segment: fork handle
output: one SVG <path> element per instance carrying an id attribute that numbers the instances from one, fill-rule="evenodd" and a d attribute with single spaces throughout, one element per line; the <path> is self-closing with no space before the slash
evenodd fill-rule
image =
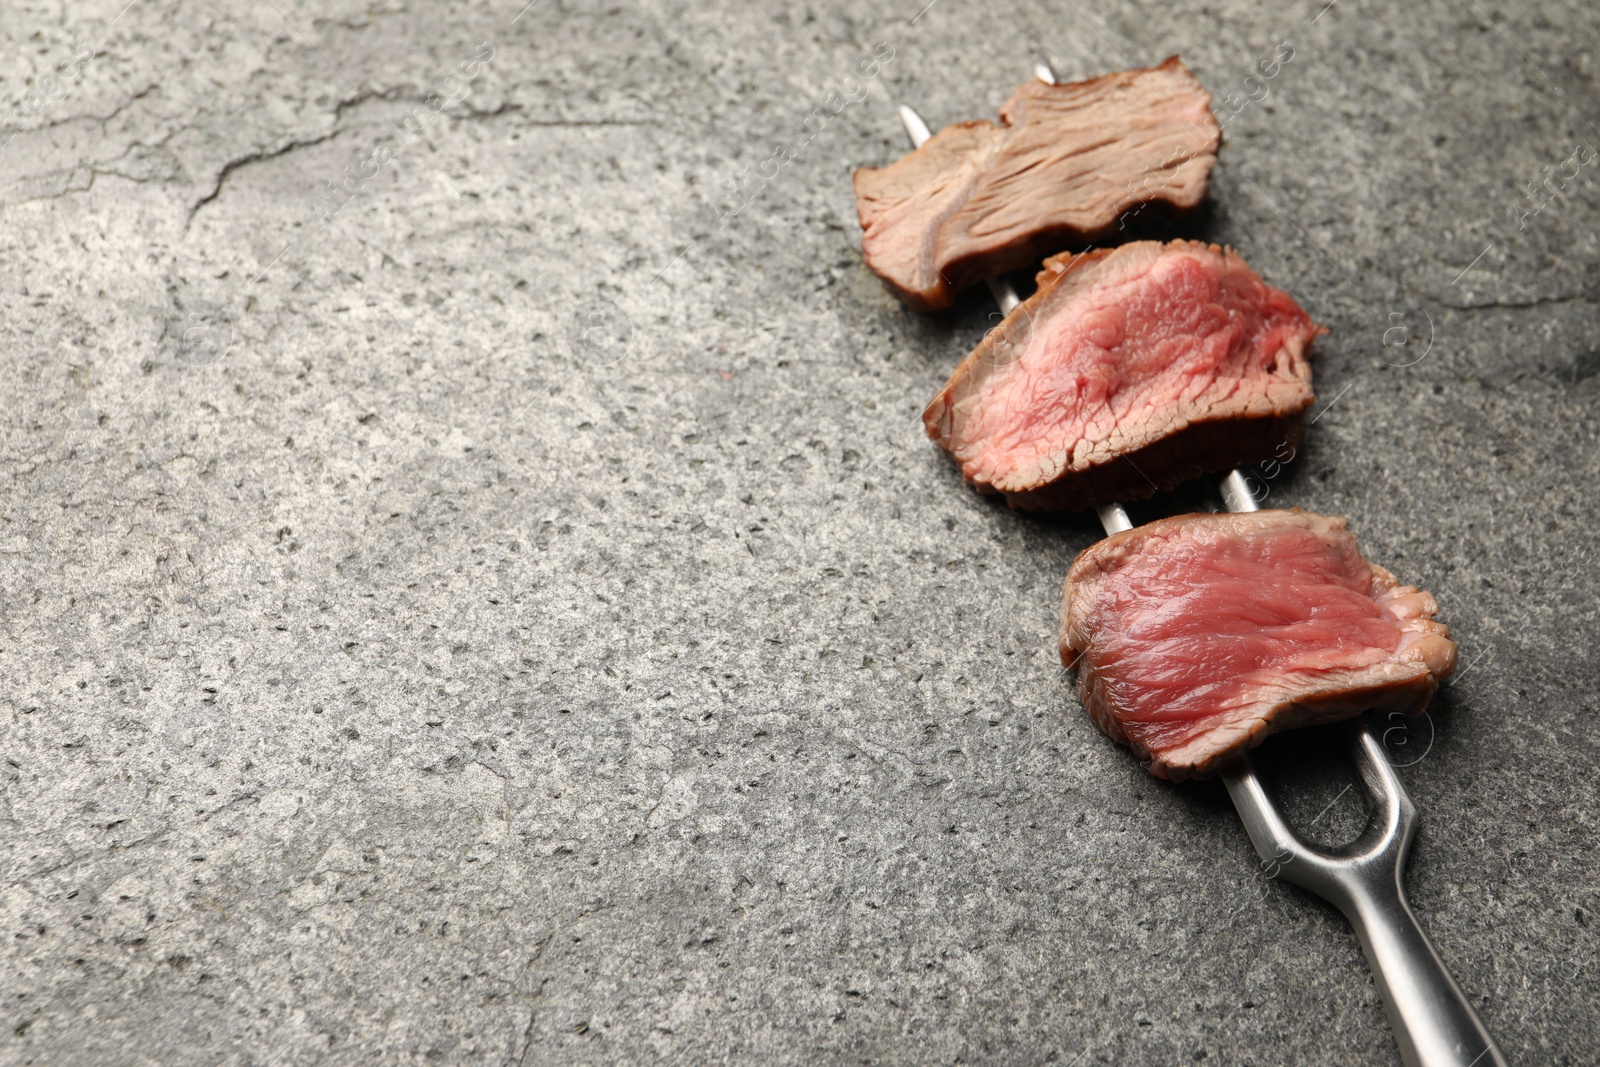
<path id="1" fill-rule="evenodd" d="M 1418 822 L 1417 810 L 1372 731 L 1356 725 L 1351 735 L 1356 768 L 1377 808 L 1367 830 L 1353 843 L 1331 854 L 1306 844 L 1280 813 L 1246 754 L 1224 774 L 1224 781 L 1259 856 L 1280 876 L 1324 898 L 1347 916 L 1365 951 L 1406 1067 L 1505 1067 L 1505 1060 L 1419 924 L 1406 899 L 1402 877 Z"/>
<path id="2" fill-rule="evenodd" d="M 1351 887 L 1347 899 L 1334 901 L 1352 925 L 1368 959 L 1404 1062 L 1409 1067 L 1506 1067 L 1506 1062 L 1410 909 L 1397 870 L 1391 879 L 1376 878 Z"/>

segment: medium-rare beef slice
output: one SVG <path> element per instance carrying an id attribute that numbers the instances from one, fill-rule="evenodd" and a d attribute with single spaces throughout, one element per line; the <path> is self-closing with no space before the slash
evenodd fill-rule
<path id="1" fill-rule="evenodd" d="M 1023 269 L 1072 243 L 1085 244 L 1110 232 L 1124 213 L 1146 204 L 1161 204 L 1182 212 L 1204 201 L 1221 134 L 1205 89 L 1176 56 L 1155 68 L 1124 71 L 1077 83 L 1053 84 L 1035 80 L 1019 88 L 1000 111 L 1000 126 L 985 120 L 952 125 L 888 168 L 861 167 L 854 175 L 865 262 L 914 310 L 950 307 L 959 288 L 1010 270 Z"/>
<path id="2" fill-rule="evenodd" d="M 1009 314 L 960 365 L 923 414 L 927 433 L 957 461 L 966 480 L 981 491 L 1003 493 L 1014 507 L 1042 510 L 1076 509 L 1149 496 L 1199 475 L 1269 458 L 1284 444 L 1296 444 L 1303 414 L 1313 403 L 1308 347 L 1321 330 L 1287 294 L 1266 284 L 1233 251 L 1190 241 L 1144 242 L 1045 261 L 1038 291 Z"/>
<path id="3" fill-rule="evenodd" d="M 1079 699 L 1103 732 L 1132 748 L 1157 776 L 1175 780 L 1210 775 L 1276 730 L 1343 719 L 1377 707 L 1418 714 L 1456 663 L 1456 649 L 1429 593 L 1398 584 L 1394 574 L 1363 559 L 1344 519 L 1293 510 L 1175 516 L 1110 536 L 1079 554 L 1064 583 L 1060 651 L 1064 664 L 1077 667 Z"/>

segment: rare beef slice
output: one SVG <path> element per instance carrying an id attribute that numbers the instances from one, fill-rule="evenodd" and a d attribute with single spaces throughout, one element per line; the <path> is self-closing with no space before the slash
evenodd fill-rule
<path id="1" fill-rule="evenodd" d="M 962 363 L 923 413 L 928 435 L 955 458 L 966 480 L 983 492 L 1003 494 L 1014 507 L 1035 510 L 1070 510 L 1147 497 L 1204 473 L 1262 460 L 1297 442 L 1300 424 L 1313 399 L 1308 348 L 1321 330 L 1289 295 L 1266 284 L 1231 250 L 1189 241 L 1145 242 L 1046 260 L 1037 292 L 1011 312 Z"/>
<path id="2" fill-rule="evenodd" d="M 1295 510 L 1179 515 L 1107 537 L 1079 554 L 1065 581 L 1059 647 L 1064 664 L 1077 667 L 1079 699 L 1098 726 L 1114 740 L 1129 745 L 1157 776 L 1176 780 L 1211 775 L 1273 731 L 1348 718 L 1372 708 L 1419 714 L 1456 663 L 1457 651 L 1431 597 L 1363 558 L 1344 520 Z"/>

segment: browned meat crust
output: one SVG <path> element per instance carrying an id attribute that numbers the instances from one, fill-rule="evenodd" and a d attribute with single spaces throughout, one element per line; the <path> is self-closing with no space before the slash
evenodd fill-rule
<path id="1" fill-rule="evenodd" d="M 862 167 L 853 175 L 866 262 L 908 306 L 920 311 L 948 307 L 962 287 L 1009 270 L 1025 268 L 1070 244 L 1091 242 L 1111 232 L 1122 215 L 1145 204 L 1158 204 L 1182 213 L 1204 201 L 1221 136 L 1207 92 L 1176 55 L 1157 67 L 1117 72 L 1087 81 L 1057 85 L 1035 80 L 1019 88 L 1000 111 L 1000 125 L 984 120 L 959 123 L 941 130 L 918 149 L 885 168 Z"/>

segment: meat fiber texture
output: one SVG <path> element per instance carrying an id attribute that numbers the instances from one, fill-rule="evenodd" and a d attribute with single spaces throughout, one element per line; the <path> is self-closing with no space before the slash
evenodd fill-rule
<path id="1" fill-rule="evenodd" d="M 1204 473 L 1262 460 L 1297 441 L 1303 415 L 1313 402 L 1308 346 L 1323 330 L 1285 293 L 1266 284 L 1231 250 L 1189 241 L 1145 242 L 1046 260 L 1036 294 L 1013 310 L 960 365 L 923 414 L 928 435 L 955 458 L 966 480 L 983 492 L 1004 494 L 1012 506 L 1032 510 L 1070 510 L 1147 497 Z"/>
<path id="2" fill-rule="evenodd" d="M 1082 552 L 1068 573 L 1063 593 L 1060 651 L 1064 664 L 1077 667 L 1079 698 L 1094 721 L 1111 738 L 1128 745 L 1161 778 L 1208 777 L 1277 730 L 1344 719 L 1374 708 L 1419 714 L 1456 663 L 1457 651 L 1431 597 L 1363 558 L 1343 519 L 1294 510 L 1233 514 L 1193 514 L 1168 518 L 1108 537 Z"/>
<path id="3" fill-rule="evenodd" d="M 1221 136 L 1208 93 L 1176 55 L 1155 68 L 1124 71 L 1077 83 L 1055 84 L 1034 80 L 1016 90 L 1000 112 L 1000 125 L 984 120 L 947 126 L 914 151 L 886 168 L 861 167 L 854 175 L 864 260 L 911 309 L 932 310 L 950 306 L 960 288 L 1010 270 L 1031 268 L 1044 256 L 1074 244 L 1085 245 L 1111 232 L 1122 215 L 1143 205 L 1158 204 L 1181 213 L 1204 201 Z"/>

